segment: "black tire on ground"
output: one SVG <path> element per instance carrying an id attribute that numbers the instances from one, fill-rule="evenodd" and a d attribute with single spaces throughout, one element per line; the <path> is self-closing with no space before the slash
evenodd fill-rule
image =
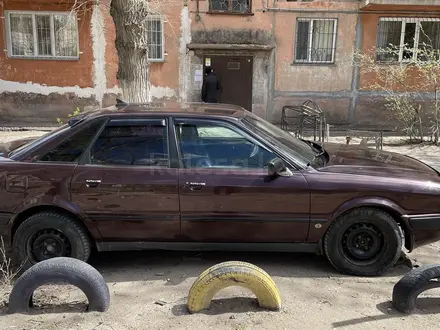
<path id="1" fill-rule="evenodd" d="M 32 305 L 33 293 L 40 286 L 52 284 L 68 284 L 76 286 L 83 291 L 88 300 L 88 311 L 93 311 L 104 312 L 108 309 L 110 302 L 110 295 L 108 287 L 102 275 L 92 266 L 84 262 L 74 258 L 58 257 L 39 262 L 23 273 L 18 279 L 13 288 L 9 298 L 8 311 L 9 314 L 16 313 L 28 313 Z"/>
<path id="2" fill-rule="evenodd" d="M 339 271 L 345 274 L 359 276 L 377 276 L 383 274 L 395 265 L 401 253 L 402 245 L 402 239 L 399 227 L 393 218 L 387 213 L 379 209 L 364 207 L 355 209 L 344 214 L 335 220 L 329 228 L 324 237 L 324 251 L 326 256 L 332 265 Z"/>
<path id="3" fill-rule="evenodd" d="M 403 313 L 411 313 L 416 307 L 416 301 L 418 296 L 424 291 L 440 287 L 440 283 L 438 280 L 440 277 L 440 265 L 427 265 L 415 269 L 411 271 L 404 276 L 394 285 L 392 297 L 393 306 L 399 311 Z"/>
<path id="4" fill-rule="evenodd" d="M 73 217 L 55 212 L 50 211 L 35 214 L 26 219 L 17 229 L 14 235 L 12 244 L 14 255 L 14 261 L 23 271 L 27 269 L 38 262 L 55 257 L 70 257 L 84 261 L 88 261 L 91 251 L 91 241 L 87 232 Z"/>

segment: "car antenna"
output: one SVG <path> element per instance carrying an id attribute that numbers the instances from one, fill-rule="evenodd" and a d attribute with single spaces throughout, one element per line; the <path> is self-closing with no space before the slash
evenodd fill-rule
<path id="1" fill-rule="evenodd" d="M 128 105 L 129 104 L 125 102 L 118 98 L 116 98 L 116 107 L 123 107 Z"/>

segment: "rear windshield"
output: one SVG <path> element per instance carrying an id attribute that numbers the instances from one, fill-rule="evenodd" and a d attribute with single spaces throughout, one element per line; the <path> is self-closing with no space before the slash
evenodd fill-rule
<path id="1" fill-rule="evenodd" d="M 40 137 L 25 144 L 11 151 L 8 155 L 9 158 L 14 159 L 18 157 L 25 152 L 33 148 L 33 147 L 45 142 L 61 134 L 70 128 L 69 124 L 65 124 L 60 127 L 53 130 L 45 134 Z"/>

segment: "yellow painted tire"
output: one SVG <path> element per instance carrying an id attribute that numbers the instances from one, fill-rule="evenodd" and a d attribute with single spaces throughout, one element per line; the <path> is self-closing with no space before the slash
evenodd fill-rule
<path id="1" fill-rule="evenodd" d="M 227 287 L 234 286 L 239 286 L 251 290 L 258 300 L 260 307 L 271 310 L 279 310 L 281 307 L 281 299 L 278 288 L 270 276 L 262 269 L 250 263 L 235 261 L 230 261 L 217 264 L 209 268 L 202 273 L 193 284 L 190 290 L 187 303 L 189 312 L 195 313 L 210 307 L 211 299 L 221 290 Z"/>

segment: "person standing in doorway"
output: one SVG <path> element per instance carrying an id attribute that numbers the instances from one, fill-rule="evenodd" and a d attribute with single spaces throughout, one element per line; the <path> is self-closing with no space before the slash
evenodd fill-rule
<path id="1" fill-rule="evenodd" d="M 217 77 L 213 71 L 214 70 L 210 67 L 206 67 L 205 70 L 205 76 L 202 87 L 202 101 L 208 103 L 218 103 L 219 99 L 218 94 L 220 93 L 221 89 L 221 85 Z"/>

